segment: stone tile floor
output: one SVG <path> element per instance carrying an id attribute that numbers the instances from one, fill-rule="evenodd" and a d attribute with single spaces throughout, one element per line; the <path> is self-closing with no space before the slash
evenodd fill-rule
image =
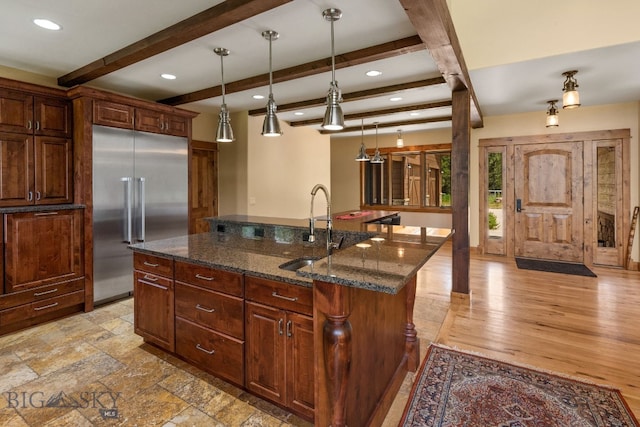
<path id="1" fill-rule="evenodd" d="M 141 338 L 133 333 L 133 299 L 127 299 L 83 313 L 0 337 L 0 426 L 80 426 L 307 426 L 311 424 L 271 404 L 253 396 L 143 342 Z M 448 300 L 420 296 L 420 283 L 414 318 L 421 342 L 422 358 L 430 341 L 434 339 L 448 309 Z M 385 421 L 384 426 L 398 425 L 414 376 L 409 374 Z"/>

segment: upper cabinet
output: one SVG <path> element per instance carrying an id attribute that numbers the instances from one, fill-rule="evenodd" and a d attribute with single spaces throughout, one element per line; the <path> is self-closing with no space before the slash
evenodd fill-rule
<path id="1" fill-rule="evenodd" d="M 99 125 L 129 129 L 133 129 L 146 132 L 167 134 L 177 136 L 187 137 L 189 133 L 189 123 L 192 118 L 181 115 L 173 114 L 155 109 L 148 109 L 110 101 L 96 99 L 93 103 L 93 123 Z"/>
<path id="2" fill-rule="evenodd" d="M 70 203 L 72 199 L 72 103 L 64 97 L 47 96 L 42 94 L 4 88 L 0 88 L 0 206 L 19 206 L 39 204 L 55 204 Z"/>

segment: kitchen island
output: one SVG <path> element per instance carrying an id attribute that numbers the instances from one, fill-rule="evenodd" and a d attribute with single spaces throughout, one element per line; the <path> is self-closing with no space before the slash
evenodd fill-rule
<path id="1" fill-rule="evenodd" d="M 308 220 L 235 216 L 211 218 L 211 232 L 134 245 L 136 330 L 147 341 L 165 349 L 224 379 L 282 406 L 320 426 L 352 426 L 381 424 L 407 372 L 416 370 L 419 364 L 419 343 L 413 322 L 417 272 L 450 236 L 450 230 L 371 223 L 380 219 L 379 215 L 334 220 L 333 239 L 342 243 L 342 248 L 326 253 L 326 231 L 317 227 L 317 241 L 309 243 Z"/>

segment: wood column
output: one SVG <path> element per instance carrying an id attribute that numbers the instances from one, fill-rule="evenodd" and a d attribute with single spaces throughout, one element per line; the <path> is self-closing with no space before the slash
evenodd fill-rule
<path id="1" fill-rule="evenodd" d="M 465 88 L 452 91 L 452 142 L 451 165 L 452 209 L 452 227 L 455 231 L 452 238 L 452 292 L 457 293 L 469 294 L 470 247 L 469 226 L 469 168 L 470 146 L 470 98 L 469 91 Z"/>
<path id="2" fill-rule="evenodd" d="M 413 319 L 413 314 L 415 302 L 417 279 L 417 274 L 406 285 L 406 310 L 407 308 L 406 316 L 405 339 L 406 337 L 405 347 L 405 351 L 407 359 L 407 371 L 416 372 L 420 363 L 420 343 L 417 337 L 417 333 Z"/>

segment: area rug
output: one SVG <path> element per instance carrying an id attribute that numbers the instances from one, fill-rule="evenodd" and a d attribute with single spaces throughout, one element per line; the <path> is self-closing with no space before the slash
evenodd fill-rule
<path id="1" fill-rule="evenodd" d="M 638 422 L 617 390 L 580 381 L 563 376 L 498 361 L 484 357 L 432 344 L 417 374 L 400 426 L 407 427 L 436 427 L 453 426 L 482 427 L 591 426 L 600 427 L 609 426 L 638 426 Z"/>
<path id="2" fill-rule="evenodd" d="M 565 262 L 559 262 L 515 257 L 516 264 L 519 269 L 523 269 L 541 271 L 551 272 L 593 277 L 598 277 L 589 268 L 582 264 L 569 263 Z"/>

